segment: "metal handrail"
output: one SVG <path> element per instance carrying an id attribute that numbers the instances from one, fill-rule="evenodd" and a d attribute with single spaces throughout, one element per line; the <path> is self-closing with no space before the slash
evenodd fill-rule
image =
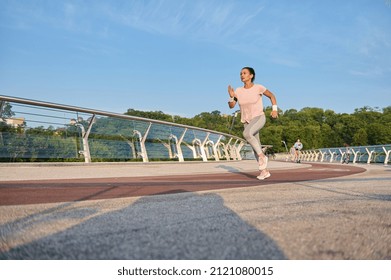
<path id="1" fill-rule="evenodd" d="M 240 150 L 246 142 L 244 139 L 230 134 L 202 128 L 187 125 L 164 121 L 104 111 L 85 108 L 67 105 L 8 96 L 0 95 L 0 114 L 6 102 L 23 106 L 63 112 L 76 113 L 78 117 L 70 119 L 69 125 L 75 125 L 79 127 L 82 133 L 81 136 L 83 143 L 83 149 L 78 153 L 83 155 L 86 163 L 91 162 L 91 157 L 88 138 L 92 127 L 96 121 L 96 116 L 110 117 L 117 119 L 122 119 L 128 121 L 147 123 L 148 127 L 143 133 L 135 128 L 132 135 L 136 135 L 140 150 L 136 155 L 141 156 L 144 162 L 149 162 L 146 144 L 147 137 L 152 126 L 155 125 L 161 125 L 172 128 L 180 128 L 184 130 L 177 140 L 176 147 L 177 150 L 176 155 L 179 161 L 185 161 L 181 149 L 182 141 L 191 151 L 193 147 L 189 147 L 183 140 L 187 131 L 193 131 L 194 139 L 200 141 L 200 147 L 203 161 L 207 161 L 209 157 L 205 151 L 208 148 L 206 144 L 208 140 L 213 142 L 209 137 L 213 135 L 219 135 L 217 145 L 223 136 L 228 138 L 228 144 L 233 152 L 230 156 L 227 149 L 225 152 L 227 160 L 234 159 L 241 159 Z M 87 124 L 82 124 L 83 119 L 79 116 L 80 114 L 91 115 L 87 120 Z M 195 132 L 201 132 L 207 134 L 200 139 L 196 138 Z M 219 160 L 219 155 L 217 149 L 213 149 L 213 158 Z M 50 115 L 46 115 L 30 113 L 26 113 L 34 116 L 45 117 L 53 117 Z M 170 155 L 170 145 L 165 145 L 166 149 L 168 147 Z M 193 155 L 195 159 L 198 155 Z M 37 121 L 30 120 L 32 123 Z M 168 140 L 170 142 L 171 135 Z M 41 120 L 39 123 L 43 123 Z"/>
<path id="2" fill-rule="evenodd" d="M 340 147 L 322 148 L 302 151 L 300 157 L 302 161 L 338 162 L 342 163 L 353 162 L 351 163 L 363 162 L 360 157 L 364 157 L 367 164 L 374 163 L 384 163 L 384 165 L 388 165 L 388 163 L 391 159 L 391 144 L 384 144 L 382 145 L 354 146 L 349 146 L 347 151 L 345 147 Z M 384 155 L 384 160 L 375 160 L 375 157 L 379 155 Z"/>
<path id="3" fill-rule="evenodd" d="M 110 112 L 79 107 L 61 104 L 54 103 L 22 98 L 0 95 L 0 100 L 4 101 L 24 104 L 36 106 L 47 107 L 56 109 L 60 109 L 70 111 L 75 111 L 84 113 L 100 115 L 110 117 L 120 118 L 130 120 L 142 121 L 165 125 L 173 126 L 183 128 L 194 129 L 200 131 L 223 135 L 229 137 L 245 142 L 247 141 L 234 135 L 202 128 L 186 125 L 164 121 L 151 119 L 140 117 Z"/>

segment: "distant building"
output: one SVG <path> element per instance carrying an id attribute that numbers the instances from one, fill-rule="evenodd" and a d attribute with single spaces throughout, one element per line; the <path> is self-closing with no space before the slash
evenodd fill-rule
<path id="1" fill-rule="evenodd" d="M 5 119 L 6 124 L 16 128 L 22 126 L 24 126 L 25 120 L 25 118 L 9 118 Z"/>

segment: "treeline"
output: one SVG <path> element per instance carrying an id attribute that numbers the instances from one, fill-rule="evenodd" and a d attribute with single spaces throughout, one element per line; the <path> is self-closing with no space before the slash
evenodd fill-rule
<path id="1" fill-rule="evenodd" d="M 378 145 L 391 143 L 391 105 L 380 110 L 376 108 L 366 107 L 355 109 L 354 113 L 350 114 L 344 113 L 336 113 L 332 110 L 326 110 L 319 108 L 313 108 L 307 107 L 300 110 L 292 109 L 281 111 L 278 119 L 267 118 L 266 124 L 260 134 L 262 143 L 273 145 L 275 152 L 281 152 L 286 151 L 282 141 L 286 142 L 288 149 L 299 138 L 302 142 L 305 149 L 310 149 L 334 147 L 340 147 L 346 144 L 353 146 Z M 130 109 L 125 113 L 130 115 L 162 120 L 194 126 L 218 131 L 232 134 L 237 136 L 242 137 L 243 126 L 240 122 L 240 113 L 237 114 L 225 115 L 218 111 L 200 113 L 192 118 L 187 118 L 166 114 L 160 111 L 141 111 Z M 267 107 L 265 111 L 266 115 L 270 117 L 271 107 Z"/>

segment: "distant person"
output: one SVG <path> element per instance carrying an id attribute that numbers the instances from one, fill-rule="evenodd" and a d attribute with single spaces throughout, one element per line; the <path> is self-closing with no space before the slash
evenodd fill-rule
<path id="1" fill-rule="evenodd" d="M 265 179 L 271 176 L 270 172 L 267 169 L 268 158 L 263 152 L 259 136 L 259 132 L 266 123 L 266 118 L 263 109 L 263 105 L 262 96 L 265 95 L 271 100 L 272 108 L 271 116 L 274 118 L 278 118 L 278 109 L 276 99 L 273 93 L 272 93 L 262 85 L 258 84 L 254 84 L 255 72 L 253 68 L 249 67 L 245 67 L 241 69 L 240 76 L 242 82 L 245 85 L 234 90 L 229 84 L 228 91 L 230 98 L 228 102 L 230 108 L 234 108 L 237 102 L 239 103 L 241 114 L 241 121 L 244 125 L 243 136 L 252 147 L 259 165 L 260 174 L 257 178 L 261 180 Z"/>
<path id="2" fill-rule="evenodd" d="M 297 139 L 297 140 L 294 145 L 295 151 L 295 161 L 298 163 L 300 163 L 300 161 L 299 157 L 301 152 L 300 153 L 301 149 L 302 151 L 303 145 L 300 140 L 301 139 Z"/>
<path id="3" fill-rule="evenodd" d="M 294 143 L 290 149 L 290 154 L 291 160 L 292 162 L 296 161 L 296 150 L 294 145 Z"/>
<path id="4" fill-rule="evenodd" d="M 342 163 L 344 163 L 348 164 L 350 160 L 350 156 L 351 152 L 350 146 L 346 143 L 344 144 L 345 148 L 345 152 L 344 157 Z"/>

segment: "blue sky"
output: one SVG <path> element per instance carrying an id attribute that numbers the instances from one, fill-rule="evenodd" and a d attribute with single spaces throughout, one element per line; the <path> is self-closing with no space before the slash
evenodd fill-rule
<path id="1" fill-rule="evenodd" d="M 383 108 L 391 105 L 391 0 L 347 0 L 343 1 L 275 0 L 208 0 L 191 1 L 169 0 L 66 1 L 0 0 L 0 94 L 121 113 L 130 108 L 141 110 L 160 110 L 166 113 L 190 117 L 202 112 L 220 111 L 225 114 L 233 112 L 227 106 L 227 86 L 242 87 L 239 77 L 240 68 L 251 65 L 256 71 L 256 82 L 264 85 L 276 95 L 279 106 L 282 110 L 315 107 L 333 110 L 338 113 L 352 113 L 354 109 L 366 106 Z M 270 105 L 269 99 L 265 99 L 263 104 Z"/>

